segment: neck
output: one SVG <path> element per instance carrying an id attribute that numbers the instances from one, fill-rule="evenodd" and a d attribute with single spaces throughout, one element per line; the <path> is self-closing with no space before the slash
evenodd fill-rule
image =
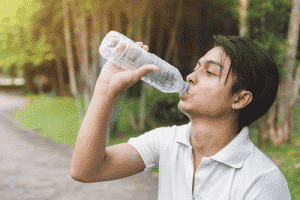
<path id="1" fill-rule="evenodd" d="M 222 149 L 232 141 L 236 137 L 239 132 L 238 124 L 230 120 L 221 120 L 215 121 L 209 120 L 198 119 L 194 120 L 191 120 L 192 124 L 191 137 L 191 143 L 193 147 L 194 152 L 201 155 L 205 157 L 210 157 L 214 155 Z"/>

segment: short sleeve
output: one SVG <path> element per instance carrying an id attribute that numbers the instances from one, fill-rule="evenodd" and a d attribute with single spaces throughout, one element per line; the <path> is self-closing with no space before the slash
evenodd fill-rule
<path id="1" fill-rule="evenodd" d="M 126 142 L 134 147 L 135 147 L 140 154 L 144 162 L 146 167 L 144 171 L 149 171 L 153 168 L 158 167 L 159 159 L 159 146 L 160 146 L 159 142 L 163 142 L 160 136 L 164 133 L 164 128 L 158 128 L 153 130 L 152 130 L 134 138 L 130 138 L 128 142 Z"/>
<path id="2" fill-rule="evenodd" d="M 273 170 L 267 174 L 261 176 L 253 183 L 251 188 L 249 188 L 248 192 L 245 198 L 247 200 L 283 200 L 283 199 L 287 200 L 291 200 L 291 197 L 287 182 L 284 176 L 280 170 L 276 169 L 277 170 Z"/>

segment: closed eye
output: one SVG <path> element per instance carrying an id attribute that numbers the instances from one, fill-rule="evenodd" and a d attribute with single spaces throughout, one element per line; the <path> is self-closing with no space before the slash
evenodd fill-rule
<path id="1" fill-rule="evenodd" d="M 209 71 L 207 71 L 207 74 L 211 76 L 212 75 L 217 76 L 217 75 Z M 192 71 L 196 71 L 196 67 L 195 69 Z"/>
<path id="2" fill-rule="evenodd" d="M 217 75 L 212 73 L 209 71 L 207 71 L 207 74 L 217 76 Z"/>

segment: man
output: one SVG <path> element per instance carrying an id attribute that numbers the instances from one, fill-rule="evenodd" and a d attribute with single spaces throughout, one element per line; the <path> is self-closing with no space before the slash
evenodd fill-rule
<path id="1" fill-rule="evenodd" d="M 95 182 L 112 180 L 126 177 L 159 166 L 159 190 L 158 199 L 246 199 L 291 199 L 287 183 L 281 171 L 274 162 L 251 142 L 247 126 L 260 117 L 270 108 L 276 98 L 279 81 L 279 73 L 275 62 L 271 57 L 249 39 L 238 37 L 220 37 L 215 37 L 216 43 L 215 47 L 199 60 L 194 71 L 187 78 L 190 88 L 187 94 L 180 96 L 179 109 L 189 117 L 191 123 L 181 126 L 163 127 L 152 130 L 136 138 L 132 138 L 126 143 L 116 145 L 106 148 L 105 143 L 106 132 L 112 108 L 118 94 L 136 82 L 148 73 L 159 70 L 154 66 L 148 64 L 136 70 L 126 71 L 109 62 L 102 70 L 97 82 L 93 98 L 78 135 L 71 164 L 71 175 L 73 179 L 82 182 Z M 146 50 L 149 48 L 142 43 L 137 43 Z"/>

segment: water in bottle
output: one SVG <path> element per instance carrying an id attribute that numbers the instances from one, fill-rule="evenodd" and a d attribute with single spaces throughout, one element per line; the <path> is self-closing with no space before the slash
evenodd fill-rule
<path id="1" fill-rule="evenodd" d="M 150 72 L 145 76 L 141 78 L 142 80 L 156 88 L 161 91 L 165 93 L 179 93 L 179 97 L 180 96 L 186 93 L 190 88 L 188 83 L 184 81 L 178 69 L 168 63 L 157 56 L 148 52 L 139 46 L 133 41 L 120 33 L 115 31 L 110 31 L 103 40 L 99 50 L 101 55 L 123 69 L 136 69 L 146 64 L 152 64 L 159 68 L 159 72 Z"/>

